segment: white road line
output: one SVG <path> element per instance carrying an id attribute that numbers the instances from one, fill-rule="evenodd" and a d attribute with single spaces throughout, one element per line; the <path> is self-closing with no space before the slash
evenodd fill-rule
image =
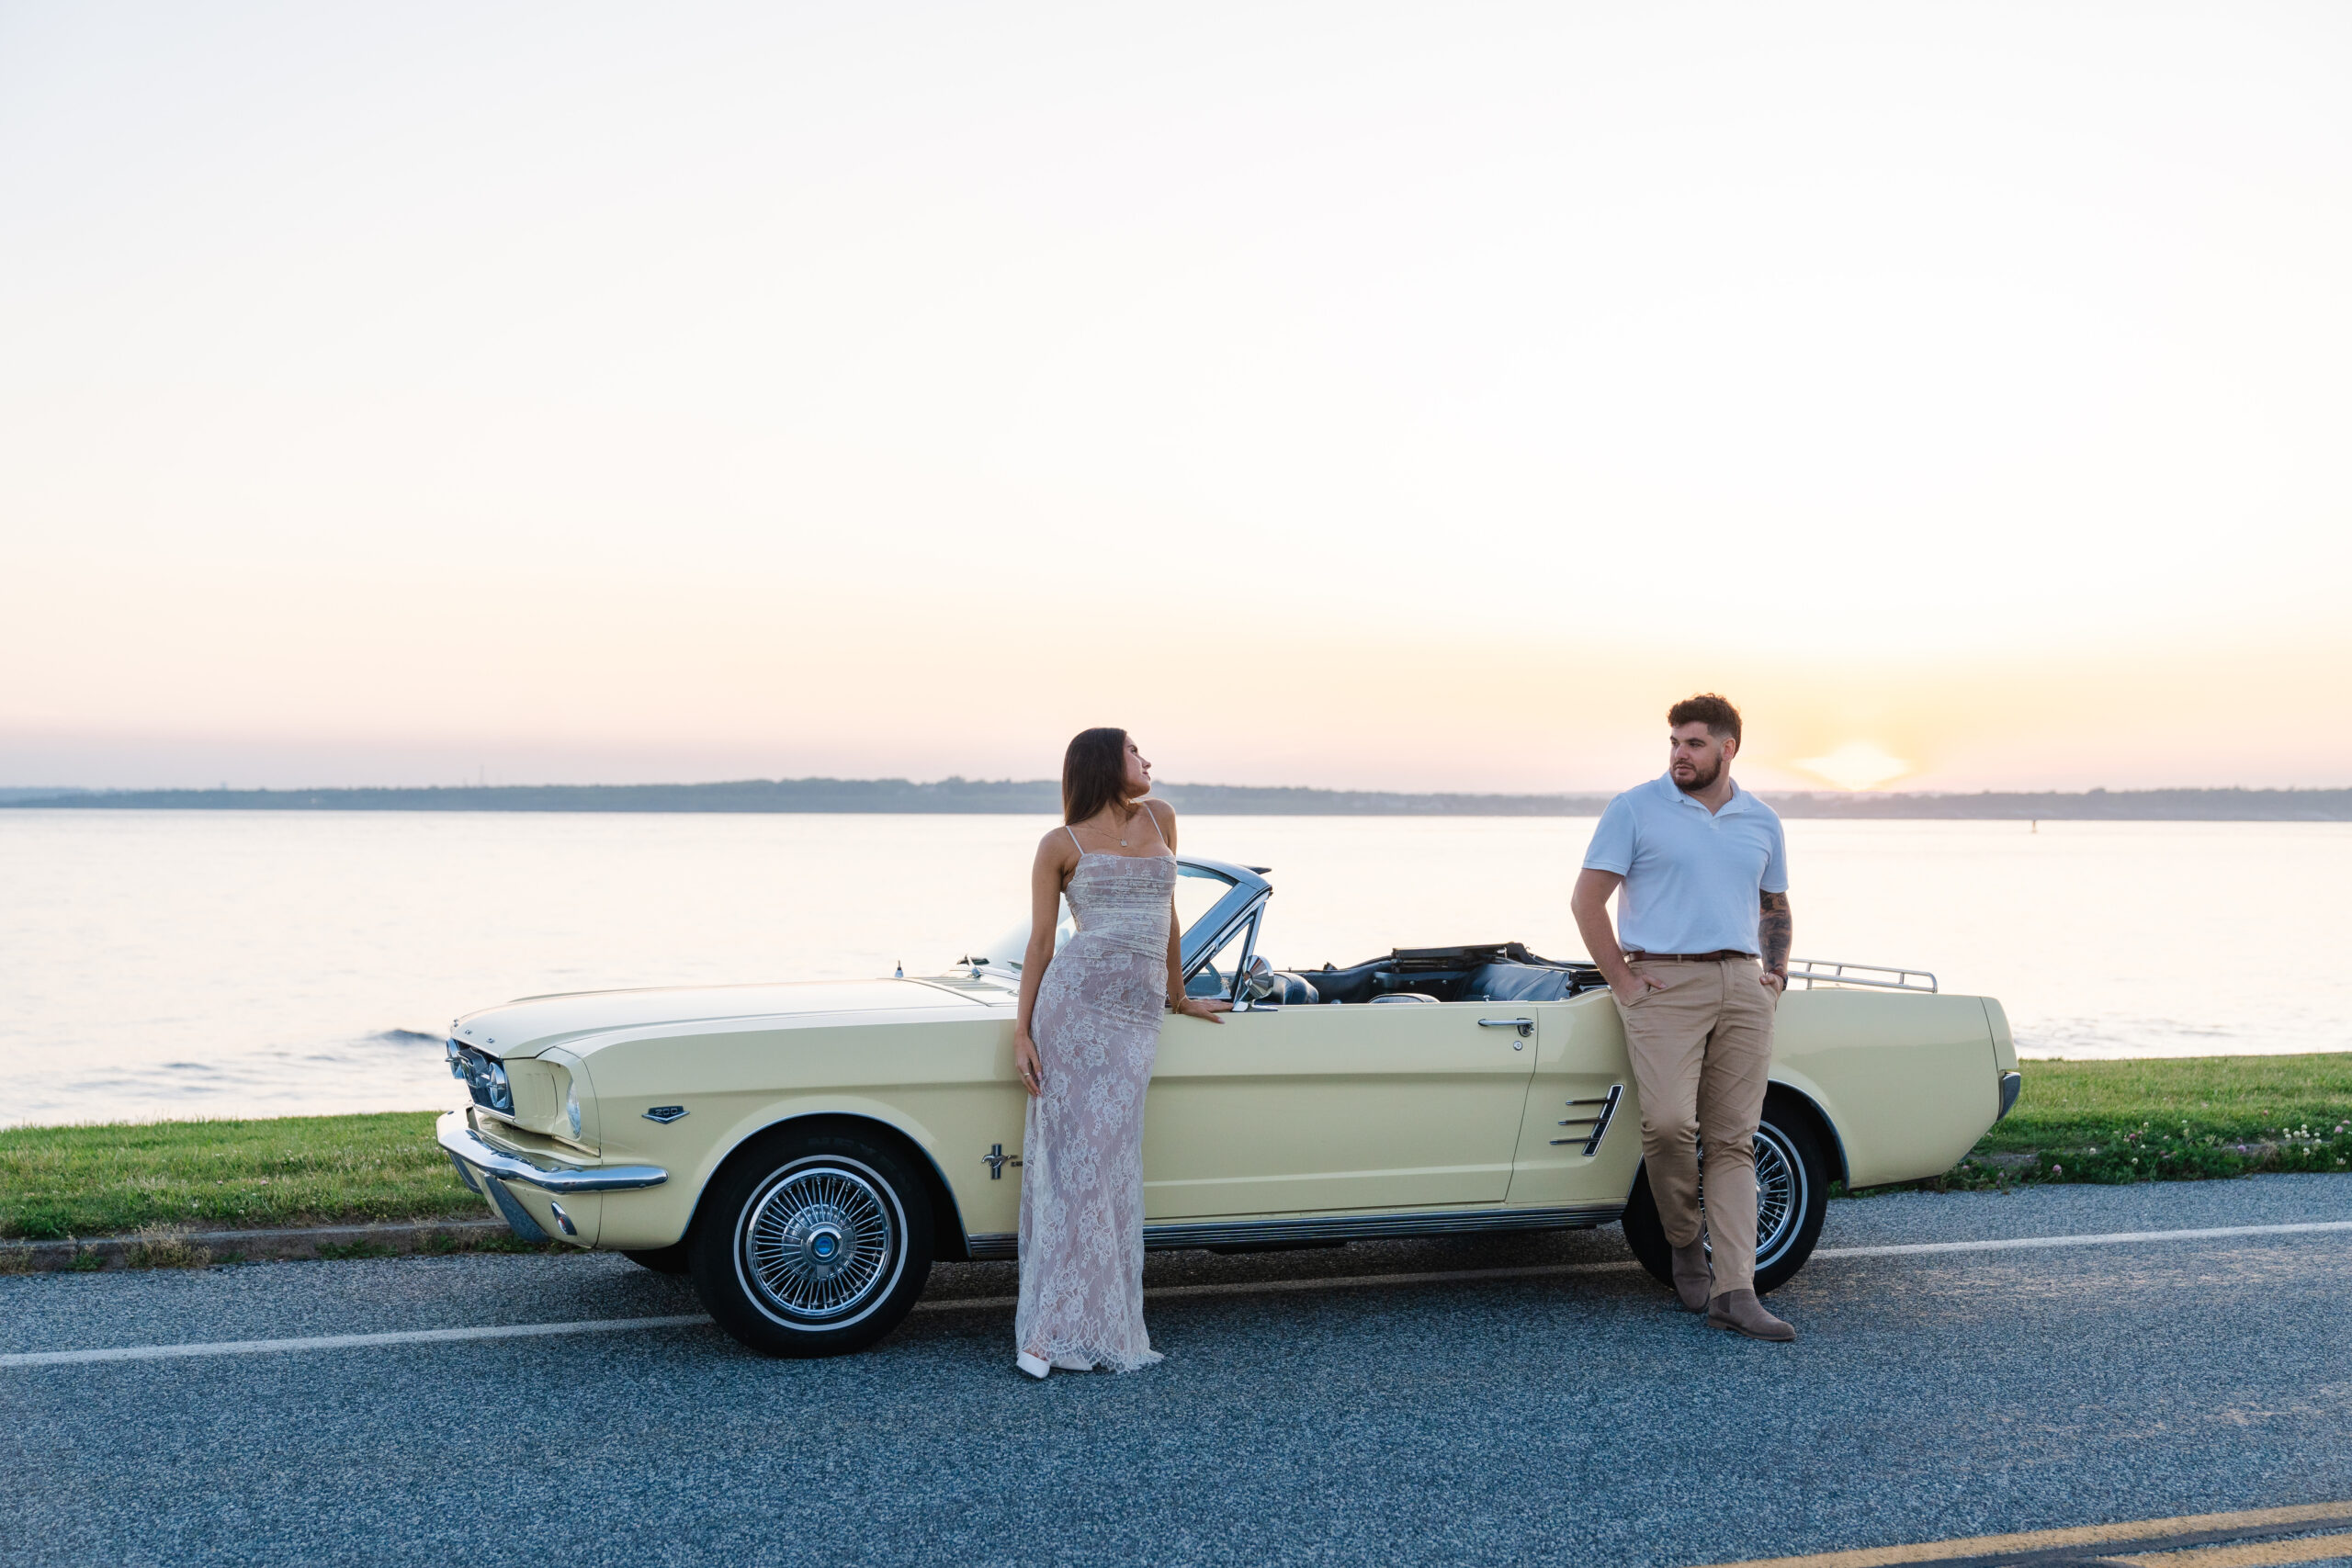
<path id="1" fill-rule="evenodd" d="M 0 1368 L 152 1360 L 209 1356 L 262 1354 L 707 1325 L 707 1316 L 692 1314 L 288 1338 L 0 1354 Z M 1812 1257 L 1818 1260 L 2166 1243 L 2352 1231 L 2352 1220 L 1895 1245 L 1819 1249 Z M 1285 1280 L 1245 1281 L 1161 1287 L 1145 1292 L 1147 1298 L 1156 1300 L 1550 1277 L 1632 1270 L 1640 1266 L 1631 1258 L 1595 1262 L 1486 1269 L 1380 1274 Z M 1012 1308 L 1017 1297 L 995 1296 L 918 1302 L 917 1313 Z"/>
<path id="2" fill-rule="evenodd" d="M 209 1356 L 265 1354 L 394 1345 L 436 1343 L 700 1325 L 711 1322 L 705 1314 L 695 1314 L 317 1337 L 21 1353 L 0 1354 L 0 1368 L 146 1360 Z"/>
<path id="3" fill-rule="evenodd" d="M 2352 1220 L 2165 1231 L 2098 1234 L 1817 1249 L 1807 1261 L 1953 1253 L 2172 1242 L 2318 1232 L 2352 1231 Z M 1163 1287 L 1145 1292 L 1147 1299 L 1174 1298 L 1444 1282 L 1539 1278 L 1639 1269 L 1636 1260 L 1621 1260 L 1488 1269 L 1335 1277 L 1302 1280 Z M 946 1311 L 1015 1306 L 1018 1298 L 1002 1296 L 919 1302 L 916 1311 Z"/>
<path id="4" fill-rule="evenodd" d="M 1879 1246 L 1816 1250 L 1815 1259 L 1904 1256 L 2020 1249 L 2176 1242 L 2309 1233 L 2352 1231 L 2352 1220 L 2206 1228 Z"/>

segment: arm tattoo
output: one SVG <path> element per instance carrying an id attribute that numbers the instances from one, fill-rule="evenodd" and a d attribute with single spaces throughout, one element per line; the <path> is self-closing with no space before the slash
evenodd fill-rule
<path id="1" fill-rule="evenodd" d="M 1759 931 L 1763 969 L 1785 976 L 1792 941 L 1792 916 L 1787 893 L 1767 893 L 1760 894 Z"/>

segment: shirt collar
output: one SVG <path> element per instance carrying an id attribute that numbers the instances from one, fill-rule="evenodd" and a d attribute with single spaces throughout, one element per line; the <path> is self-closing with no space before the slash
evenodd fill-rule
<path id="1" fill-rule="evenodd" d="M 1679 788 L 1668 770 L 1660 775 L 1657 783 L 1659 789 L 1670 798 L 1679 803 L 1687 804 L 1713 817 L 1746 812 L 1750 809 L 1748 794 L 1734 782 L 1732 795 L 1719 810 L 1708 814 L 1705 806 Z"/>

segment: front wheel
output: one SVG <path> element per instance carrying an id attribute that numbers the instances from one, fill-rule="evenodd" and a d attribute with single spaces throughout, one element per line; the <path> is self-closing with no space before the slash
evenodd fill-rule
<path id="1" fill-rule="evenodd" d="M 733 1160 L 707 1193 L 690 1246 L 690 1273 L 698 1296 L 718 1324 L 745 1346 L 765 1354 L 798 1359 L 861 1351 L 891 1331 L 910 1312 L 927 1278 L 932 1259 L 932 1219 L 926 1188 L 897 1152 L 869 1138 L 836 1132 L 796 1133 L 787 1127 L 764 1136 Z"/>
<path id="2" fill-rule="evenodd" d="M 1809 1116 L 1784 1103 L 1768 1100 L 1754 1142 L 1758 1204 L 1755 1288 L 1759 1297 L 1785 1283 L 1802 1269 L 1816 1245 L 1826 1216 L 1828 1183 L 1826 1162 Z M 1628 1244 L 1646 1270 L 1663 1284 L 1672 1285 L 1670 1248 L 1664 1233 L 1645 1168 L 1638 1168 L 1622 1224 Z M 1704 1209 L 1702 1153 L 1701 1208 Z"/>

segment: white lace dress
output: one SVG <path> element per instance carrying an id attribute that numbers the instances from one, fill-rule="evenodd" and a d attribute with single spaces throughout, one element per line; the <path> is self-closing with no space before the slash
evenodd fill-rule
<path id="1" fill-rule="evenodd" d="M 1066 892 L 1078 930 L 1051 961 L 1035 1003 L 1031 1028 L 1041 1062 L 1044 1090 L 1028 1102 L 1023 1153 L 1016 1348 L 1051 1360 L 1075 1359 L 1127 1372 L 1162 1359 L 1150 1346 L 1142 1311 L 1142 1114 L 1168 995 L 1167 943 L 1176 866 L 1173 857 L 1082 853 Z"/>

